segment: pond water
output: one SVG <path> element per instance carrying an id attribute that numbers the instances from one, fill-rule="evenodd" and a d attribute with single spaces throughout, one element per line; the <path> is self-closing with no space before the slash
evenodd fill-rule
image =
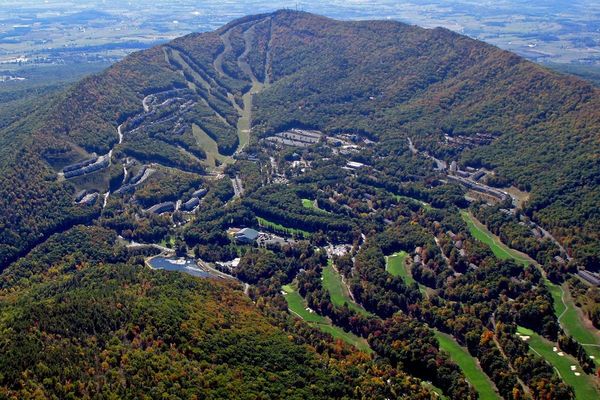
<path id="1" fill-rule="evenodd" d="M 208 278 L 212 277 L 212 275 L 199 267 L 194 260 L 182 258 L 175 258 L 155 257 L 148 261 L 150 265 L 153 269 L 157 269 L 169 271 L 177 271 L 186 273 L 193 276 L 204 278 Z"/>

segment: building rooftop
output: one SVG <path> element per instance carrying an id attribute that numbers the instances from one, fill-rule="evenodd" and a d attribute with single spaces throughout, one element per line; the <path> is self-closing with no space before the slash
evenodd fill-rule
<path id="1" fill-rule="evenodd" d="M 235 234 L 235 238 L 239 240 L 241 239 L 244 240 L 252 241 L 256 240 L 259 235 L 259 232 L 251 228 L 243 228 Z"/>
<path id="2" fill-rule="evenodd" d="M 352 161 L 348 161 L 346 165 L 351 168 L 357 169 L 355 168 L 361 168 L 365 166 L 365 164 L 358 162 Z"/>

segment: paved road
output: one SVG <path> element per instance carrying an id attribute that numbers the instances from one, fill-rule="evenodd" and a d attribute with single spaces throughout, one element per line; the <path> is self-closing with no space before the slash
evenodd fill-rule
<path id="1" fill-rule="evenodd" d="M 505 191 L 491 187 L 482 183 L 469 178 L 446 174 L 448 178 L 461 184 L 471 189 L 477 190 L 489 194 L 502 200 L 509 198 L 511 198 L 513 208 L 516 208 L 518 204 L 518 198 L 515 196 Z M 556 238 L 549 232 L 533 221 L 529 220 L 530 222 L 542 232 L 544 236 L 552 241 L 560 250 L 567 259 L 568 260 L 572 259 L 568 254 L 566 250 Z M 438 170 L 443 165 L 442 171 L 446 171 L 447 165 L 444 161 L 436 159 L 425 152 L 420 152 L 414 145 L 411 139 L 409 137 L 408 140 L 409 148 L 413 154 L 420 154 L 427 158 L 433 159 L 438 166 Z"/>
<path id="2" fill-rule="evenodd" d="M 234 197 L 238 198 L 242 196 L 244 193 L 244 191 L 241 179 L 236 174 L 236 177 L 232 179 L 231 180 L 234 191 Z"/>

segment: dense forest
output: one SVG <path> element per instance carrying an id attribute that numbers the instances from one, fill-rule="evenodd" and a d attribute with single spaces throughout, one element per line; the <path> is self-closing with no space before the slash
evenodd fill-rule
<path id="1" fill-rule="evenodd" d="M 63 90 L 47 89 L 39 100 L 29 99 L 19 113 L 0 112 L 0 398 L 107 398 L 374 399 L 387 398 L 472 400 L 489 396 L 511 400 L 583 400 L 600 393 L 596 327 L 600 325 L 599 289 L 577 273 L 600 270 L 599 204 L 600 189 L 599 90 L 574 77 L 560 75 L 491 46 L 439 28 L 429 30 L 390 21 L 337 21 L 302 12 L 282 11 L 238 19 L 213 32 L 192 34 L 136 54 Z M 482 185 L 520 193 L 522 201 L 487 196 L 461 183 L 458 172 L 449 172 L 452 160 L 457 169 L 483 172 Z M 164 257 L 181 272 L 161 271 L 152 262 Z"/>
<path id="2" fill-rule="evenodd" d="M 257 96 L 255 122 L 265 134 L 296 124 L 328 131 L 365 132 L 394 147 L 398 147 L 397 135 L 409 136 L 422 147 L 449 159 L 458 159 L 466 165 L 493 167 L 501 177 L 532 193 L 525 212 L 553 231 L 568 245 L 569 251 L 587 265 L 596 269 L 600 266 L 600 243 L 597 228 L 600 218 L 596 205 L 600 200 L 597 130 L 600 125 L 600 92 L 589 83 L 552 72 L 510 53 L 440 28 L 428 30 L 392 22 L 339 22 L 316 16 L 289 14 L 273 20 L 271 49 L 273 56 L 272 71 L 275 82 L 270 89 Z M 498 137 L 491 145 L 467 149 L 448 144 L 443 137 L 474 136 L 481 133 Z"/>

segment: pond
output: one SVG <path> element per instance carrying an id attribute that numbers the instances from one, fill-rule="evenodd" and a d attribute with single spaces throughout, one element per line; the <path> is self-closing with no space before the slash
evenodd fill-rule
<path id="1" fill-rule="evenodd" d="M 150 268 L 169 271 L 177 271 L 186 273 L 193 276 L 204 278 L 208 278 L 212 277 L 212 275 L 198 266 L 194 260 L 182 258 L 175 258 L 155 257 L 149 260 Z"/>

